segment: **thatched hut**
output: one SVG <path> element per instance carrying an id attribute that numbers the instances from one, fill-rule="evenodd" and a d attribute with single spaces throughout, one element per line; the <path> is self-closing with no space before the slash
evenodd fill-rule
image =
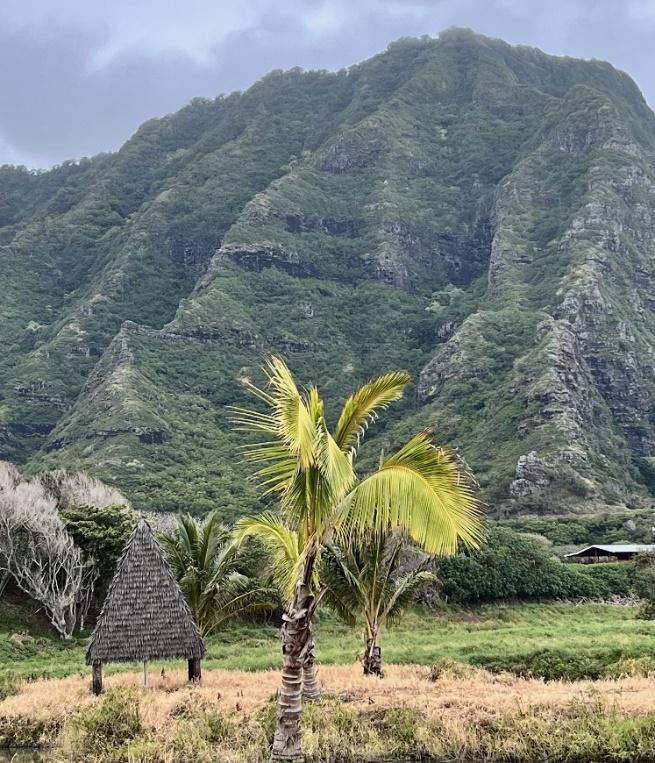
<path id="1" fill-rule="evenodd" d="M 139 661 L 144 663 L 144 682 L 147 683 L 147 661 L 157 659 L 187 658 L 190 680 L 200 678 L 200 662 L 205 652 L 203 640 L 195 624 L 190 610 L 165 558 L 163 550 L 155 538 L 147 521 L 140 520 L 126 544 L 87 649 L 86 662 L 93 667 L 93 692 L 98 695 L 102 690 L 102 663 Z"/>

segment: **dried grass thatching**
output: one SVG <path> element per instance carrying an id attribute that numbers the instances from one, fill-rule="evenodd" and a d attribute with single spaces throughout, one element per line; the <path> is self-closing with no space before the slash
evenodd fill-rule
<path id="1" fill-rule="evenodd" d="M 98 662 L 123 662 L 178 658 L 201 659 L 205 653 L 204 643 L 194 622 L 190 610 L 147 521 L 141 519 L 126 544 L 109 589 L 104 605 L 90 640 L 86 656 L 87 664 Z"/>

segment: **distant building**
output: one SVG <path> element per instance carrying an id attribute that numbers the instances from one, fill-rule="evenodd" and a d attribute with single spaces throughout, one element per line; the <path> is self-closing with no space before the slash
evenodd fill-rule
<path id="1" fill-rule="evenodd" d="M 647 551 L 655 551 L 655 544 L 611 544 L 609 545 L 590 545 L 578 551 L 567 554 L 563 558 L 574 562 L 587 563 L 626 561 L 632 560 L 639 553 Z"/>

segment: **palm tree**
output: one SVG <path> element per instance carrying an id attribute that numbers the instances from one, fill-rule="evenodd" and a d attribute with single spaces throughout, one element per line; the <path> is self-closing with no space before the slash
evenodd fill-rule
<path id="1" fill-rule="evenodd" d="M 177 526 L 173 532 L 160 534 L 159 538 L 165 551 L 173 573 L 181 588 L 197 624 L 203 636 L 209 635 L 227 620 L 256 611 L 271 610 L 276 608 L 275 592 L 239 571 L 238 549 L 234 546 L 231 532 L 221 524 L 217 512 L 211 512 L 202 524 L 188 514 L 181 514 L 176 517 Z"/>
<path id="2" fill-rule="evenodd" d="M 299 555 L 295 588 L 282 625 L 283 667 L 271 761 L 302 761 L 300 718 L 302 702 L 302 670 L 312 645 L 311 619 L 324 593 L 315 586 L 315 571 L 322 547 L 334 531 L 356 539 L 366 531 L 384 532 L 393 527 L 401 527 L 430 554 L 454 554 L 460 540 L 468 546 L 478 547 L 483 532 L 479 506 L 453 455 L 434 444 L 430 432 L 420 432 L 393 455 L 381 459 L 378 469 L 363 479 L 354 471 L 359 442 L 378 413 L 400 398 L 410 378 L 404 371 L 391 372 L 367 382 L 346 400 L 333 432 L 327 426 L 324 403 L 315 386 L 300 392 L 287 365 L 277 356 L 268 357 L 264 370 L 269 381 L 265 390 L 248 383 L 248 387 L 266 409 L 233 408 L 236 427 L 264 438 L 244 447 L 245 458 L 259 466 L 255 476 L 260 480 L 265 495 L 276 495 L 288 526 L 297 533 Z"/>
<path id="3" fill-rule="evenodd" d="M 402 535 L 392 540 L 391 532 L 373 533 L 361 544 L 350 544 L 343 548 L 334 544 L 327 544 L 321 574 L 327 590 L 326 601 L 343 621 L 352 626 L 363 620 L 365 627 L 364 642 L 365 646 L 362 662 L 364 674 L 382 676 L 382 653 L 378 641 L 381 627 L 396 622 L 413 602 L 417 590 L 425 583 L 436 580 L 436 576 L 427 569 L 430 559 L 426 560 L 410 571 L 403 573 L 400 568 L 402 551 L 405 545 Z"/>
<path id="4" fill-rule="evenodd" d="M 235 544 L 240 545 L 247 536 L 254 536 L 262 543 L 268 554 L 270 571 L 274 583 L 288 611 L 292 603 L 300 573 L 303 559 L 302 552 L 304 541 L 300 532 L 289 527 L 281 517 L 267 511 L 255 518 L 247 517 L 239 520 L 235 532 Z M 311 701 L 320 698 L 321 692 L 316 672 L 314 643 L 311 633 L 304 652 L 302 675 L 302 698 Z M 315 588 L 318 582 L 316 568 L 313 582 Z"/>

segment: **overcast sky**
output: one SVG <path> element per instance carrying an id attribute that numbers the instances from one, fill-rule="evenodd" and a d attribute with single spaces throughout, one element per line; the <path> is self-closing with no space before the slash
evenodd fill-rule
<path id="1" fill-rule="evenodd" d="M 293 67 L 338 69 L 369 57 L 400 36 L 429 34 L 435 36 L 449 26 L 464 26 L 511 42 L 537 46 L 550 53 L 606 59 L 635 78 L 650 104 L 655 104 L 655 68 L 652 63 L 655 38 L 655 0 L 0 0 L 0 162 L 43 168 L 62 161 L 118 148 L 145 119 L 175 111 L 194 96 L 213 96 L 245 87 L 272 69 Z"/>

